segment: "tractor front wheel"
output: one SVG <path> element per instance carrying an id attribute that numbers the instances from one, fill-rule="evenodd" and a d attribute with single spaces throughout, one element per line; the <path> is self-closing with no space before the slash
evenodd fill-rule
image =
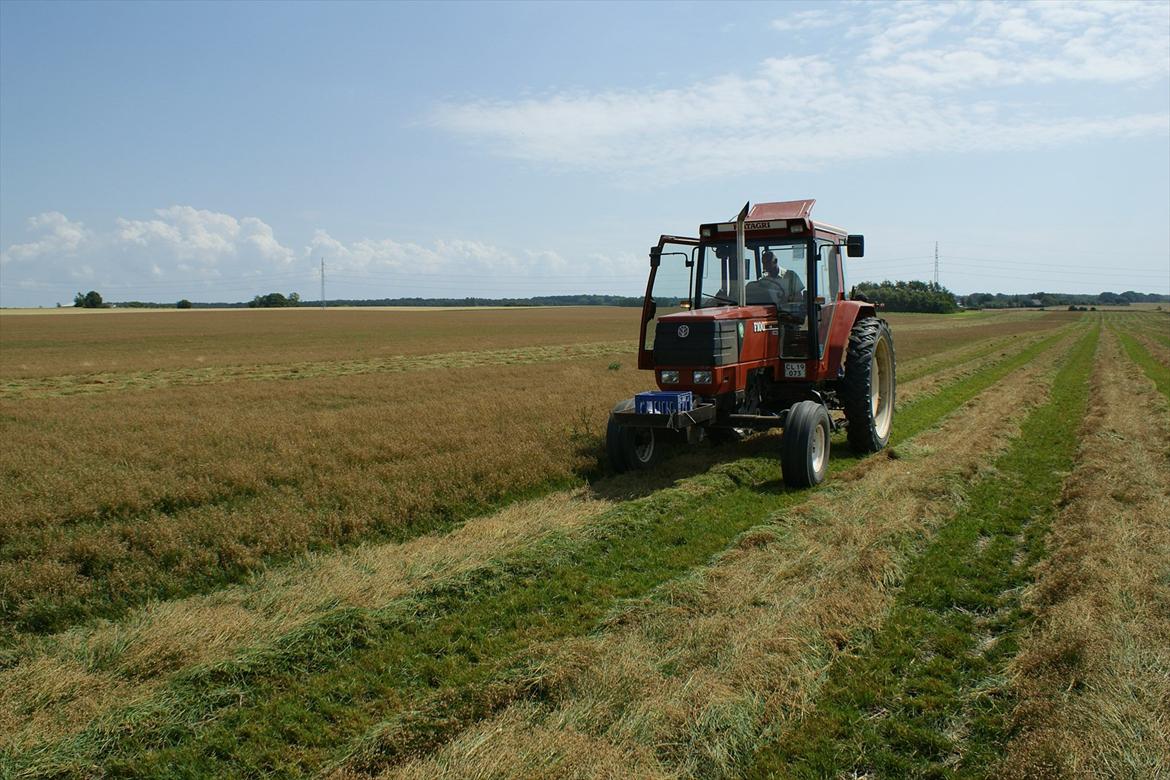
<path id="1" fill-rule="evenodd" d="M 649 470 L 658 465 L 663 458 L 666 444 L 665 432 L 645 427 L 628 427 L 620 425 L 611 415 L 607 426 L 606 451 L 612 469 L 617 473 L 623 473 L 630 470 Z"/>
<path id="2" fill-rule="evenodd" d="M 789 411 L 783 435 L 781 461 L 783 480 L 788 486 L 796 488 L 811 487 L 821 483 L 827 474 L 830 446 L 831 423 L 827 409 L 821 404 L 811 401 L 803 401 L 794 405 Z"/>
<path id="3" fill-rule="evenodd" d="M 860 454 L 876 452 L 885 447 L 890 437 L 896 397 L 896 366 L 893 340 L 888 324 L 883 320 L 870 316 L 857 322 L 851 330 L 845 364 L 845 374 L 840 386 L 840 393 L 847 424 L 847 437 L 852 450 Z"/>
<path id="4" fill-rule="evenodd" d="M 635 428 L 621 428 L 622 454 L 627 467 L 634 470 L 649 470 L 661 463 L 665 443 L 663 433 L 652 428 Z"/>

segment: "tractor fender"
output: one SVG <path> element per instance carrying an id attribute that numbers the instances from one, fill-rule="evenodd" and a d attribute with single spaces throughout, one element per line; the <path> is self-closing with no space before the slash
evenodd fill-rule
<path id="1" fill-rule="evenodd" d="M 827 339 L 825 358 L 830 377 L 843 372 L 847 353 L 850 333 L 858 320 L 877 316 L 877 310 L 873 303 L 851 300 L 844 300 L 836 303 Z"/>

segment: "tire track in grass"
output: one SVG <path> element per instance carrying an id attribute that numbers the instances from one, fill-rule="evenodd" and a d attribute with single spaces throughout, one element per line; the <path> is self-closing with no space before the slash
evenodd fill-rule
<path id="1" fill-rule="evenodd" d="M 99 722 L 67 741 L 27 751 L 12 761 L 26 774 L 84 774 L 84 766 L 103 766 L 106 772 L 148 776 L 175 766 L 190 766 L 192 772 L 214 773 L 230 765 L 256 771 L 275 766 L 304 772 L 328 759 L 336 747 L 394 709 L 406 709 L 428 690 L 482 685 L 507 665 L 515 650 L 543 640 L 589 631 L 616 599 L 637 596 L 705 559 L 766 512 L 804 500 L 805 494 L 759 494 L 759 487 L 776 481 L 774 458 L 748 458 L 616 510 L 588 530 L 585 540 L 552 539 L 516 556 L 379 609 L 343 609 L 236 659 L 178 675 L 159 696 Z M 895 442 L 922 430 L 1055 344 L 1058 335 L 899 412 Z M 749 516 L 735 515 L 712 525 L 703 510 L 714 498 L 740 490 L 749 500 Z M 832 466 L 838 474 L 855 460 L 841 457 Z M 300 746 L 290 752 L 290 739 Z"/>
<path id="2" fill-rule="evenodd" d="M 1065 483 L 1059 511 L 1048 540 L 1052 555 L 1038 567 L 1038 579 L 1026 598 L 1038 618 L 1009 667 L 1012 692 L 1018 703 L 1011 715 L 1012 739 L 994 774 L 1001 777 L 1170 777 L 1170 575 L 1170 471 L 1167 467 L 1167 444 L 1170 440 L 1170 408 L 1150 387 L 1138 366 L 1125 360 L 1118 342 L 1107 336 L 1099 353 L 1076 468 Z"/>
<path id="3" fill-rule="evenodd" d="M 1022 588 L 1031 581 L 1033 565 L 1044 555 L 1044 540 L 1064 478 L 1073 464 L 1098 331 L 1080 343 L 1055 379 L 1049 400 L 1025 420 L 1020 437 L 994 464 L 996 476 L 973 487 L 967 506 L 940 531 L 937 539 L 913 565 L 889 617 L 862 653 L 838 661 L 818 699 L 815 711 L 760 750 L 750 774 L 756 777 L 791 777 L 983 775 L 999 756 L 1006 741 L 1007 717 L 1013 703 L 1005 690 L 1005 672 L 1030 619 L 1021 600 Z"/>
<path id="4" fill-rule="evenodd" d="M 848 633 L 859 625 L 880 621 L 888 590 L 896 588 L 902 560 L 920 546 L 936 522 L 954 512 L 953 500 L 987 451 L 1003 447 L 986 422 L 1004 416 L 999 407 L 1011 408 L 1008 417 L 1021 418 L 1050 383 L 1055 354 L 1049 354 L 982 394 L 938 428 L 899 447 L 904 457 L 869 459 L 851 482 L 837 481 L 800 505 L 780 509 L 767 524 L 750 529 L 708 566 L 697 568 L 641 599 L 614 606 L 600 632 L 588 637 L 570 637 L 534 654 L 522 688 L 526 693 L 491 719 L 473 726 L 426 757 L 412 756 L 421 746 L 410 741 L 422 713 L 436 723 L 439 712 L 417 711 L 383 724 L 359 743 L 336 777 L 387 770 L 383 776 L 419 778 L 484 776 L 715 777 L 734 774 L 768 722 L 809 695 L 835 650 L 848 644 Z M 747 489 L 742 501 L 721 500 L 702 509 L 711 516 L 754 514 L 763 496 Z M 973 426 L 975 431 L 950 447 L 946 457 L 928 457 Z"/>

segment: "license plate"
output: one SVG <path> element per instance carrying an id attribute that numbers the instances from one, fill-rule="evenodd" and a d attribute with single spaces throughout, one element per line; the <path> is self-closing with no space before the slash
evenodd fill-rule
<path id="1" fill-rule="evenodd" d="M 784 374 L 786 378 L 802 378 L 806 377 L 806 365 L 802 362 L 784 363 Z"/>

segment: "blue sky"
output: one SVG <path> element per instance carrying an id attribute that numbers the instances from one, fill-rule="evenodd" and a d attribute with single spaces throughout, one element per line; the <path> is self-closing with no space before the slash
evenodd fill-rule
<path id="1" fill-rule="evenodd" d="M 586 292 L 641 293 L 648 249 L 660 233 L 693 235 L 699 222 L 728 218 L 746 202 L 816 197 L 816 216 L 867 235 L 868 258 L 849 262 L 849 279 L 930 278 L 935 240 L 940 244 L 942 282 L 955 291 L 1170 292 L 1170 3 L 457 4 L 21 3 L 0 2 L 0 306 L 54 305 L 92 287 L 111 300 L 242 300 L 273 289 L 317 298 L 319 258 L 327 260 L 328 297 L 511 295 Z"/>

